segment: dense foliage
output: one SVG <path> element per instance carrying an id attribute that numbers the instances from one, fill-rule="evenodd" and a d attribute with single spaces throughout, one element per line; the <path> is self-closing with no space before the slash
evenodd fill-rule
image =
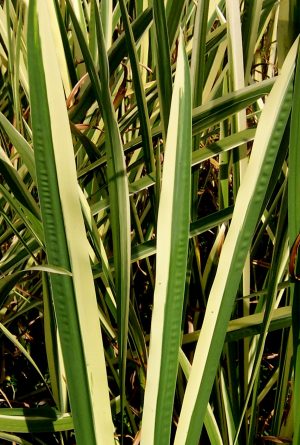
<path id="1" fill-rule="evenodd" d="M 101 0 L 3 0 L 0 6 L 0 273 L 0 330 L 1 334 L 0 439 L 4 442 L 23 444 L 98 445 L 130 444 L 139 445 L 210 445 L 300 443 L 299 395 L 299 294 L 298 251 L 300 226 L 299 183 L 300 75 L 298 48 L 299 7 L 296 0 Z"/>

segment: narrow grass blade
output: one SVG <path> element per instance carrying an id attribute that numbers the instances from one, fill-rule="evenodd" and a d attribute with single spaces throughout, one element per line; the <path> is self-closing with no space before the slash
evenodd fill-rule
<path id="1" fill-rule="evenodd" d="M 217 99 L 212 100 L 205 104 L 194 109 L 193 112 L 193 134 L 196 134 L 211 126 L 222 120 L 227 119 L 230 115 L 238 112 L 249 105 L 254 103 L 262 96 L 269 93 L 274 83 L 274 79 L 269 79 L 256 84 L 246 87 Z"/>
<path id="2" fill-rule="evenodd" d="M 0 323 L 0 329 L 2 332 L 15 346 L 24 356 L 30 363 L 34 368 L 40 376 L 45 385 L 49 390 L 50 393 L 50 389 L 42 373 L 36 363 L 32 358 L 31 356 L 25 348 L 20 342 L 15 335 L 10 332 L 4 325 L 3 323 Z"/>
<path id="3" fill-rule="evenodd" d="M 197 5 L 197 9 L 195 23 L 195 27 L 193 39 L 193 44 L 191 60 L 191 79 L 193 99 L 193 108 L 194 108 L 202 104 L 202 97 L 204 85 L 205 75 L 205 66 L 206 44 L 206 37 L 208 14 L 209 6 L 209 2 L 204 0 L 200 0 Z"/>
<path id="4" fill-rule="evenodd" d="M 44 319 L 44 325 L 45 343 L 51 387 L 56 406 L 61 413 L 66 413 L 68 404 L 66 375 L 63 360 L 60 341 L 57 326 L 51 291 L 49 276 L 45 273 L 42 274 L 43 297 Z"/>
<path id="5" fill-rule="evenodd" d="M 122 59 L 126 54 L 125 36 L 123 33 L 112 45 L 108 52 L 109 65 L 111 73 L 118 67 Z M 152 7 L 149 7 L 134 20 L 131 24 L 135 42 L 136 41 L 137 43 L 144 34 L 152 22 L 153 14 Z"/>
<path id="6" fill-rule="evenodd" d="M 109 67 L 111 75 L 116 70 L 127 53 L 127 48 L 125 42 L 125 35 L 126 34 L 122 33 L 117 40 L 113 43 L 108 52 Z M 74 122 L 80 122 L 82 118 L 86 115 L 87 110 L 89 109 L 93 102 L 94 98 L 91 94 L 92 85 L 90 83 L 86 88 L 84 93 L 80 99 L 79 103 L 72 108 L 69 113 L 70 119 Z M 150 25 L 152 21 L 152 8 L 147 8 L 132 24 L 132 28 L 134 36 L 136 42 L 142 37 Z M 86 59 L 86 55 L 84 58 Z"/>
<path id="7" fill-rule="evenodd" d="M 13 243 L 12 245 L 2 258 L 1 261 L 1 270 L 2 274 L 4 274 L 15 271 L 17 267 L 23 267 L 24 263 L 26 263 L 33 254 L 38 250 L 40 250 L 40 246 L 36 240 L 32 236 L 28 236 L 28 233 L 22 237 L 27 244 L 27 248 L 25 248 L 18 243 Z M 27 253 L 30 251 L 30 254 Z"/>
<path id="8" fill-rule="evenodd" d="M 40 218 L 38 218 L 30 211 L 25 207 L 0 184 L 0 191 L 3 196 L 10 205 L 11 210 L 13 210 L 23 223 L 29 230 L 31 232 L 42 247 L 44 246 L 44 236 L 42 224 Z M 16 234 L 15 226 L 9 221 L 7 216 L 2 212 L 2 216 L 4 217 Z"/>
<path id="9" fill-rule="evenodd" d="M 204 0 L 200 0 L 197 5 L 194 30 L 193 43 L 191 58 L 191 74 L 192 96 L 192 104 L 193 108 L 202 105 L 203 87 L 204 89 L 206 50 L 206 37 L 209 2 Z M 199 202 L 198 188 L 199 186 L 199 169 L 194 169 L 192 175 L 192 183 L 191 216 L 192 220 L 197 218 Z M 197 134 L 193 139 L 193 151 L 198 150 L 200 143 L 200 134 Z"/>
<path id="10" fill-rule="evenodd" d="M 256 41 L 258 37 L 259 22 L 260 20 L 263 3 L 263 0 L 246 0 L 244 5 L 244 9 L 242 25 L 243 45 L 243 53 L 245 69 L 245 74 L 246 84 L 250 80 L 251 72 L 255 49 Z"/>
<path id="11" fill-rule="evenodd" d="M 62 414 L 58 411 L 52 408 L 27 408 L 23 409 L 17 408 L 10 409 L 2 408 L 0 411 L 0 430 L 4 432 L 25 433 L 29 433 L 59 431 L 66 431 L 74 428 L 71 413 Z"/>
<path id="12" fill-rule="evenodd" d="M 218 141 L 207 145 L 192 153 L 192 167 L 210 158 L 221 154 L 227 151 L 253 140 L 255 135 L 255 129 L 251 128 L 234 134 L 233 134 Z M 129 184 L 129 190 L 130 194 L 136 193 L 155 184 L 156 180 L 153 175 L 144 175 L 143 177 Z M 79 178 L 83 177 L 99 167 L 99 166 L 104 165 L 106 161 L 106 157 L 102 157 L 102 158 L 94 162 L 87 167 L 78 171 L 77 177 Z M 129 144 L 125 147 L 125 152 L 133 147 L 135 147 L 138 142 L 135 138 L 133 145 Z M 92 207 L 95 215 L 97 207 L 102 206 L 102 203 L 95 203 Z"/>
<path id="13" fill-rule="evenodd" d="M 8 34 L 10 31 L 10 26 L 7 30 L 6 17 L 6 16 L 3 8 L 1 6 L 0 11 L 0 33 L 4 43 L 5 47 L 8 48 L 9 46 L 8 37 L 9 39 Z M 28 83 L 27 72 L 24 61 L 23 57 L 20 57 L 19 75 L 20 77 L 21 84 L 25 92 L 26 96 L 28 96 Z"/>
<path id="14" fill-rule="evenodd" d="M 157 62 L 157 70 L 158 88 L 160 104 L 163 133 L 164 137 L 166 136 L 167 132 L 171 104 L 172 90 L 172 76 L 171 71 L 170 50 L 165 8 L 163 0 L 153 0 L 153 14 L 155 29 L 155 43 Z"/>
<path id="15" fill-rule="evenodd" d="M 191 156 L 191 96 L 188 61 L 185 55 L 182 34 L 181 36 L 174 90 L 172 100 L 169 129 L 166 144 L 164 169 L 158 218 L 157 239 L 157 265 L 153 312 L 152 317 L 150 347 L 142 428 L 142 445 L 160 445 L 169 444 L 172 414 L 178 363 L 178 353 L 180 344 L 181 322 L 187 264 L 190 202 Z"/>
<path id="16" fill-rule="evenodd" d="M 71 276 L 72 274 L 68 271 L 58 267 L 52 267 L 49 265 L 45 265 L 41 266 L 34 266 L 27 269 L 17 271 L 12 274 L 7 275 L 1 278 L 0 287 L 1 299 L 10 292 L 13 288 L 18 282 L 18 281 L 29 273 L 33 271 L 41 271 L 51 273 L 64 275 Z"/>
<path id="17" fill-rule="evenodd" d="M 176 2 L 172 1 L 168 1 L 166 7 L 167 28 L 169 37 L 170 48 L 171 50 L 178 35 L 180 22 L 184 9 L 187 4 L 187 0 L 177 0 Z"/>
<path id="18" fill-rule="evenodd" d="M 68 69 L 67 59 L 65 55 L 65 48 L 67 48 L 63 44 L 62 36 L 60 32 L 60 26 L 57 13 L 56 4 L 55 6 L 55 0 L 53 2 L 49 2 L 48 5 L 49 20 L 51 25 L 52 33 L 55 43 L 56 52 L 60 70 L 62 80 L 66 97 L 68 97 L 72 89 L 72 86 Z"/>
<path id="19" fill-rule="evenodd" d="M 297 204 L 300 191 L 300 175 L 297 167 L 300 161 L 300 143 L 299 139 L 300 123 L 300 103 L 299 99 L 300 89 L 300 72 L 299 53 L 297 62 L 292 110 L 290 133 L 289 167 L 288 186 L 288 230 L 290 246 L 291 250 L 300 232 L 300 209 Z M 299 402 L 300 380 L 300 345 L 299 341 L 300 337 L 299 319 L 300 313 L 300 284 L 297 280 L 291 287 L 291 296 L 293 304 L 293 329 L 294 351 L 294 393 L 293 402 L 295 407 Z M 297 414 L 297 410 L 294 408 L 294 436 L 293 443 L 296 444 L 300 441 L 300 420 Z M 300 265 L 300 259 L 298 254 L 294 264 L 295 273 L 299 275 Z"/>
<path id="20" fill-rule="evenodd" d="M 144 88 L 141 77 L 138 58 L 131 26 L 129 20 L 128 14 L 124 0 L 120 0 L 120 7 L 124 24 L 129 57 L 131 66 L 136 97 L 139 113 L 139 117 L 141 128 L 142 142 L 143 140 L 144 159 L 148 175 L 155 170 L 153 150 L 152 147 L 152 141 L 149 117 Z"/>
<path id="21" fill-rule="evenodd" d="M 264 314 L 262 312 L 232 320 L 228 324 L 225 341 L 228 342 L 235 342 L 248 336 L 252 337 L 261 332 Z M 271 317 L 269 332 L 286 328 L 291 326 L 292 322 L 292 310 L 291 306 L 286 306 L 274 310 Z M 195 331 L 192 333 L 184 335 L 182 343 L 186 344 L 197 341 L 201 331 Z M 267 295 L 267 289 L 262 293 Z"/>
<path id="22" fill-rule="evenodd" d="M 109 49 L 111 45 L 112 33 L 113 29 L 112 28 L 112 22 L 113 4 L 112 0 L 106 0 L 102 2 L 101 3 L 101 18 L 103 26 L 103 31 L 106 48 L 107 49 Z"/>
<path id="23" fill-rule="evenodd" d="M 23 23 L 22 10 L 21 8 L 16 7 L 18 15 L 11 13 L 16 11 L 10 1 L 5 4 L 8 38 L 8 57 L 9 71 L 12 89 L 13 104 L 16 126 L 21 132 L 22 126 L 21 99 L 20 92 L 20 86 L 19 82 L 20 78 L 20 61 L 22 56 L 21 51 L 21 39 Z M 12 18 L 12 27 L 11 24 L 11 16 Z"/>
<path id="24" fill-rule="evenodd" d="M 279 15 L 277 35 L 281 37 L 278 40 L 277 50 L 278 54 L 278 65 L 279 69 L 281 69 L 286 56 L 294 40 L 299 33 L 299 22 L 300 12 L 299 3 L 295 0 L 282 0 L 279 5 Z"/>
<path id="25" fill-rule="evenodd" d="M 200 106 L 193 109 L 193 135 L 195 135 L 227 118 L 231 115 L 255 103 L 259 99 L 269 93 L 274 83 L 274 79 L 268 79 L 258 83 L 241 89 L 241 90 L 231 93 L 210 101 Z M 158 125 L 152 129 L 152 137 L 156 137 L 162 135 L 162 126 Z M 122 133 L 128 124 L 127 119 L 120 120 L 120 127 Z M 136 143 L 129 143 L 130 149 L 141 145 L 141 138 L 137 138 Z M 130 119 L 134 120 L 137 115 L 137 107 Z"/>
<path id="26" fill-rule="evenodd" d="M 125 406 L 125 390 L 126 368 L 128 333 L 130 278 L 130 254 L 131 250 L 130 233 L 130 209 L 128 184 L 125 161 L 123 154 L 123 147 L 111 96 L 109 86 L 109 69 L 107 56 L 100 17 L 95 6 L 96 12 L 96 26 L 98 42 L 99 60 L 99 68 L 101 73 L 101 103 L 103 107 L 103 117 L 106 130 L 106 145 L 107 163 L 108 185 L 111 202 L 111 224 L 114 250 L 115 254 L 114 258 L 115 272 L 115 283 L 117 299 L 117 314 L 119 330 L 118 334 L 119 348 L 120 377 L 121 399 L 121 412 L 122 414 Z"/>
<path id="27" fill-rule="evenodd" d="M 278 384 L 276 385 L 276 389 L 274 417 L 272 424 L 272 434 L 276 436 L 281 434 L 282 421 L 285 415 L 285 408 L 289 390 L 289 383 L 291 376 L 291 371 L 293 359 L 293 338 L 292 329 L 284 329 L 282 332 L 282 337 L 281 342 L 282 346 L 281 350 L 286 351 L 286 355 L 282 355 L 280 358 L 278 370 Z"/>
<path id="28" fill-rule="evenodd" d="M 63 17 L 62 16 L 59 3 L 59 0 L 54 0 L 53 3 L 55 8 L 57 20 L 61 36 L 61 38 L 64 50 L 65 59 L 68 69 L 68 73 L 70 80 L 71 85 L 74 87 L 78 80 L 71 50 L 68 38 L 67 30 L 66 30 Z"/>
<path id="29" fill-rule="evenodd" d="M 83 34 L 86 41 L 87 43 L 88 39 L 88 34 L 87 29 L 85 16 L 84 12 L 84 8 L 82 2 L 79 0 L 70 0 L 71 5 L 76 17 L 78 23 L 81 28 Z"/>
<path id="30" fill-rule="evenodd" d="M 228 438 L 228 442 L 232 445 L 236 430 L 234 420 L 233 414 L 230 397 L 228 386 L 226 384 L 224 376 L 224 370 L 221 366 L 220 371 L 220 390 L 221 394 L 222 404 L 224 408 L 224 412 L 226 421 L 226 425 Z"/>
<path id="31" fill-rule="evenodd" d="M 1 112 L 0 114 L 0 123 L 2 127 L 8 136 L 12 144 L 13 144 L 20 155 L 30 174 L 34 182 L 36 183 L 36 176 L 34 156 L 33 151 L 29 144 L 23 137 Z"/>
<path id="32" fill-rule="evenodd" d="M 26 440 L 15 435 L 3 432 L 0 432 L 0 438 L 5 440 L 6 441 L 11 442 L 15 442 L 16 444 L 23 445 L 33 445 L 32 442 L 30 442 Z"/>
<path id="33" fill-rule="evenodd" d="M 217 422 L 212 409 L 210 405 L 208 405 L 204 420 L 204 423 L 211 445 L 223 445 L 223 441 L 219 430 Z M 186 356 L 180 347 L 179 354 L 179 362 L 182 369 L 187 380 L 189 379 L 191 369 L 191 365 Z"/>
<path id="34" fill-rule="evenodd" d="M 252 443 L 256 426 L 256 415 L 254 415 L 256 410 L 258 391 L 259 378 L 262 358 L 266 340 L 270 324 L 272 312 L 276 305 L 277 287 L 279 281 L 286 266 L 287 260 L 287 234 L 286 230 L 287 214 L 287 190 L 286 186 L 282 197 L 275 237 L 274 248 L 272 255 L 272 261 L 268 276 L 268 291 L 265 306 L 264 317 L 262 327 L 255 350 L 255 358 L 253 362 L 253 367 L 250 378 L 247 393 L 245 398 L 244 405 L 241 415 L 240 422 L 237 431 L 237 436 L 233 444 L 236 445 L 239 433 L 247 407 L 251 396 L 252 398 L 252 406 L 249 427 L 249 443 Z"/>
<path id="35" fill-rule="evenodd" d="M 119 343 L 119 355 L 121 378 L 121 411 L 123 411 L 125 404 L 125 385 L 128 327 L 129 299 L 130 271 L 130 222 L 129 201 L 128 184 L 122 143 L 110 93 L 109 84 L 109 68 L 102 28 L 98 7 L 95 2 L 95 19 L 98 44 L 100 77 L 98 77 L 97 72 L 90 54 L 73 11 L 70 6 L 70 12 L 82 52 L 85 58 L 87 67 L 95 92 L 98 103 L 103 113 L 104 124 L 105 128 L 107 164 L 108 186 L 110 198 L 112 204 L 110 208 L 112 233 L 114 250 L 115 279 L 118 313 L 118 324 L 120 328 L 118 335 Z"/>
<path id="36" fill-rule="evenodd" d="M 244 71 L 244 65 L 242 41 L 241 27 L 240 8 L 239 0 L 234 0 L 230 1 L 226 0 L 226 6 L 228 35 L 229 49 L 228 47 L 229 57 L 229 69 L 228 73 L 230 86 L 230 90 L 235 91 L 241 89 L 245 86 Z M 234 149 L 232 155 L 233 167 L 232 165 L 233 175 L 233 193 L 235 198 L 243 178 L 248 165 L 247 145 L 245 144 Z M 243 372 L 241 372 L 240 385 L 241 398 L 242 400 L 247 387 L 248 379 L 248 365 L 249 349 L 248 338 L 243 343 L 243 368 Z M 232 117 L 232 131 L 235 132 L 247 129 L 246 108 L 235 115 Z M 250 255 L 248 255 L 244 267 L 241 288 L 243 295 L 250 294 Z M 249 300 L 244 299 L 240 304 L 244 317 L 249 315 Z M 226 179 L 227 191 L 230 188 L 228 178 Z M 228 428 L 228 433 L 232 435 L 232 428 Z M 228 356 L 228 364 L 230 360 Z"/>
<path id="37" fill-rule="evenodd" d="M 10 190 L 21 204 L 30 211 L 37 217 L 39 217 L 39 210 L 37 205 L 18 172 L 14 167 L 6 154 L 0 146 L 0 172 L 2 175 L 4 180 L 8 185 Z M 4 187 L 0 184 L 2 188 Z"/>
<path id="38" fill-rule="evenodd" d="M 190 224 L 190 232 L 189 237 L 191 238 L 203 233 L 231 219 L 233 210 L 232 206 L 227 208 L 206 217 L 201 218 L 198 220 Z M 156 253 L 156 245 L 155 240 L 151 240 L 140 244 L 132 248 L 132 252 L 131 261 L 132 263 L 148 257 Z M 95 278 L 102 272 L 102 268 L 99 264 L 94 267 Z"/>
<path id="39" fill-rule="evenodd" d="M 243 48 L 242 47 L 241 24 L 240 17 L 239 0 L 226 1 L 226 8 L 228 17 L 229 61 L 229 73 L 231 90 L 236 91 L 243 88 L 245 86 L 244 73 Z M 243 130 L 247 127 L 246 122 L 246 112 L 240 112 L 237 116 L 235 128 L 239 131 Z M 246 158 L 245 152 L 242 157 Z"/>
<path id="40" fill-rule="evenodd" d="M 219 155 L 248 142 L 254 140 L 256 129 L 247 129 L 242 131 L 223 138 L 216 142 L 210 144 L 205 147 L 202 147 L 198 150 L 193 152 L 192 161 L 192 167 L 206 160 L 211 158 L 212 156 Z"/>
<path id="41" fill-rule="evenodd" d="M 188 383 L 182 407 L 175 439 L 175 445 L 197 445 L 201 431 L 205 410 L 211 391 L 235 297 L 239 284 L 246 257 L 265 196 L 267 186 L 271 176 L 273 167 L 290 111 L 293 75 L 298 45 L 298 40 L 292 48 L 287 59 L 281 75 L 277 80 L 263 111 L 258 127 L 250 161 L 243 181 L 240 187 L 231 224 L 221 253 L 220 260 L 215 279 L 210 294 L 203 324 L 195 353 L 190 379 Z"/>

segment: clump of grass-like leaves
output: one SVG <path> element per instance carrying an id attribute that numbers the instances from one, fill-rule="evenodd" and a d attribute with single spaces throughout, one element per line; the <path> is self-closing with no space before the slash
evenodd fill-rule
<path id="1" fill-rule="evenodd" d="M 297 416 L 299 376 L 299 280 L 298 249 L 300 237 L 299 180 L 300 77 L 298 39 L 299 8 L 294 0 L 195 1 L 189 0 L 4 0 L 0 6 L 0 220 L 0 329 L 1 335 L 0 440 L 17 444 L 104 445 L 124 444 L 143 445 L 221 445 L 287 443 L 299 444 L 300 422 Z"/>

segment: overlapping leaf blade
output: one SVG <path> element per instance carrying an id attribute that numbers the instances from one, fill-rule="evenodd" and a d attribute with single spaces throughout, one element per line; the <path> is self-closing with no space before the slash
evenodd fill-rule
<path id="1" fill-rule="evenodd" d="M 31 0 L 29 10 L 28 43 L 28 61 L 34 148 L 37 171 L 37 178 L 45 235 L 47 255 L 52 264 L 72 271 L 72 277 L 64 276 L 51 276 L 52 291 L 65 364 L 71 403 L 78 443 L 113 443 L 113 432 L 107 384 L 106 373 L 94 287 L 87 247 L 87 243 L 77 188 L 76 172 L 73 155 L 73 149 L 62 86 L 53 43 L 47 23 L 47 5 L 43 2 Z M 64 150 L 60 149 L 64 140 Z M 78 378 L 81 384 L 77 384 Z M 40 88 L 36 89 L 38 83 Z"/>
<path id="2" fill-rule="evenodd" d="M 180 343 L 181 323 L 187 262 L 190 208 L 191 152 L 191 95 L 188 65 L 181 36 L 175 81 L 165 153 L 165 158 L 157 230 L 157 267 L 150 341 L 150 348 L 142 430 L 142 444 L 169 444 L 170 438 L 171 422 L 178 364 L 178 356 Z"/>
<path id="3" fill-rule="evenodd" d="M 197 445 L 203 423 L 203 418 L 215 375 L 235 297 L 244 264 L 256 223 L 260 213 L 266 190 L 290 111 L 293 74 L 298 45 L 298 40 L 291 50 L 286 62 L 281 76 L 277 81 L 268 100 L 259 124 L 251 158 L 245 177 L 238 194 L 231 226 L 223 247 L 216 276 L 212 287 L 202 328 L 195 353 L 191 374 L 186 391 L 174 444 Z"/>

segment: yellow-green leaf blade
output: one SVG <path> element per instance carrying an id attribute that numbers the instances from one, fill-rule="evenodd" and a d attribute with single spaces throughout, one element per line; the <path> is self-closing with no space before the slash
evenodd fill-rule
<path id="1" fill-rule="evenodd" d="M 165 159 L 158 220 L 157 237 L 157 265 L 153 312 L 151 328 L 150 351 L 147 378 L 142 429 L 142 445 L 160 445 L 169 444 L 172 414 L 177 372 L 181 330 L 181 322 L 187 261 L 190 212 L 191 149 L 192 138 L 191 123 L 191 93 L 188 62 L 184 51 L 183 39 L 181 35 L 176 75 L 170 115 L 170 120 L 165 153 Z"/>

